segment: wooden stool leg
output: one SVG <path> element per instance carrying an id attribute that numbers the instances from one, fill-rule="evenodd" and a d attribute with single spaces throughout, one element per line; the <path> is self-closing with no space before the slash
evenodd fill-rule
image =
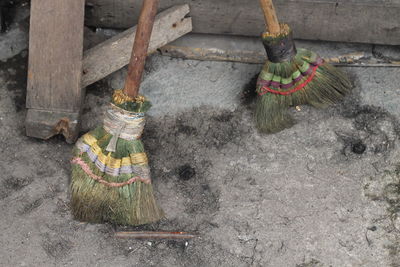
<path id="1" fill-rule="evenodd" d="M 81 86 L 83 47 L 84 0 L 31 0 L 31 6 L 29 56 L 27 98 L 26 104 L 28 109 L 26 121 L 26 132 L 28 136 L 46 139 L 58 134 L 63 134 L 69 142 L 74 142 L 79 132 L 79 117 L 81 109 L 81 105 L 84 94 Z"/>

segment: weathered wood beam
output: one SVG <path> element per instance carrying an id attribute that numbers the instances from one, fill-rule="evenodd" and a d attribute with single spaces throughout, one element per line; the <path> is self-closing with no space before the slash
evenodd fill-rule
<path id="1" fill-rule="evenodd" d="M 162 55 L 179 58 L 199 60 L 226 61 L 256 64 L 264 64 L 267 59 L 266 52 L 259 37 L 251 37 L 224 35 L 199 34 L 191 33 L 180 38 L 173 42 L 166 45 L 159 49 Z M 313 50 L 323 56 L 327 62 L 339 66 L 376 67 L 400 67 L 400 61 L 387 59 L 375 58 L 372 52 L 374 46 L 365 44 L 347 44 L 325 43 L 322 48 L 314 42 L 297 40 L 298 47 L 302 47 Z M 329 55 L 324 53 L 329 52 Z"/>
<path id="2" fill-rule="evenodd" d="M 87 86 L 126 66 L 129 62 L 132 47 L 137 27 L 133 27 L 88 50 L 84 53 L 83 64 L 83 68 L 82 87 Z M 192 25 L 191 18 L 184 18 L 189 12 L 189 5 L 179 5 L 171 8 L 160 13 L 156 18 L 151 38 L 149 49 L 149 53 L 155 52 L 159 48 L 179 38 L 192 30 Z"/>
<path id="3" fill-rule="evenodd" d="M 74 118 L 79 117 L 80 109 L 83 96 L 81 84 L 83 41 L 84 9 L 84 0 L 67 1 L 63 0 L 32 0 L 31 5 L 28 76 L 26 105 L 28 109 L 26 120 L 26 132 L 28 136 L 47 139 L 61 131 L 70 142 L 78 136 L 78 128 Z M 55 123 L 49 126 L 50 121 Z"/>
<path id="4" fill-rule="evenodd" d="M 400 10 L 400 0 L 385 0 L 274 0 L 279 20 L 290 24 L 294 31 L 295 38 L 302 39 L 370 43 L 381 44 L 400 45 L 400 22 L 399 18 Z M 252 36 L 259 36 L 265 27 L 264 19 L 257 0 L 163 0 L 160 4 L 164 9 L 173 5 L 186 3 L 191 5 L 191 16 L 193 20 L 193 32 L 200 33 L 225 34 Z M 127 1 L 123 0 L 87 0 L 86 24 L 97 27 L 120 28 L 128 28 L 137 23 L 138 9 L 142 0 Z"/>
<path id="5" fill-rule="evenodd" d="M 171 43 L 164 46 L 159 49 L 162 55 L 164 55 L 179 58 L 200 60 L 221 61 L 227 61 L 247 63 L 258 64 L 263 64 L 267 59 L 265 50 L 260 39 L 256 37 L 232 36 L 228 35 L 221 35 L 199 34 L 193 33 L 182 37 Z"/>

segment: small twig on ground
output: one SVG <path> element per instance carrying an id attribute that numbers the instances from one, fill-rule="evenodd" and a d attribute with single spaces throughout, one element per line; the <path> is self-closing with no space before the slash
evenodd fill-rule
<path id="1" fill-rule="evenodd" d="M 170 240 L 179 239 L 192 239 L 198 236 L 196 235 L 191 233 L 183 232 L 156 232 L 142 231 L 138 231 L 136 232 L 116 232 L 114 236 L 118 238 L 124 238 L 145 239 L 172 239 Z"/>

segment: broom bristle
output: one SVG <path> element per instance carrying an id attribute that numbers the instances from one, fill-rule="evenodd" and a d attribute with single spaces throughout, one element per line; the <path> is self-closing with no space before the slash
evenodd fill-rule
<path id="1" fill-rule="evenodd" d="M 258 97 L 255 114 L 257 127 L 261 132 L 270 133 L 278 132 L 293 125 L 294 121 L 288 112 L 288 108 L 292 106 L 307 104 L 311 105 L 317 108 L 324 108 L 341 100 L 352 89 L 352 85 L 348 78 L 340 70 L 325 62 L 316 54 L 310 51 L 303 49 L 298 49 L 296 54 L 290 61 L 275 63 L 268 61 L 259 76 L 257 87 Z"/>
<path id="2" fill-rule="evenodd" d="M 119 137 L 116 143 L 115 152 L 108 152 L 108 147 L 113 137 L 103 126 L 86 134 L 79 139 L 73 151 L 71 191 L 71 206 L 74 217 L 78 220 L 89 222 L 108 222 L 125 225 L 140 225 L 155 222 L 163 218 L 164 214 L 155 201 L 148 163 L 142 142 L 138 139 L 134 140 L 127 140 Z"/>
<path id="3" fill-rule="evenodd" d="M 275 133 L 281 131 L 294 125 L 294 121 L 288 113 L 287 107 L 291 105 L 283 101 L 291 99 L 279 97 L 273 95 L 267 96 L 269 97 L 264 96 L 258 97 L 256 103 L 256 108 L 255 115 L 257 128 L 262 132 L 267 133 Z"/>

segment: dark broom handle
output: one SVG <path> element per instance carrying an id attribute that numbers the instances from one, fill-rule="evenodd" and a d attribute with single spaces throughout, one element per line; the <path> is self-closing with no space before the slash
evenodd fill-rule
<path id="1" fill-rule="evenodd" d="M 128 74 L 125 83 L 124 89 L 124 93 L 133 98 L 137 97 L 139 90 L 145 62 L 149 45 L 154 22 L 157 11 L 159 0 L 144 0 L 139 18 L 134 42 L 131 56 L 128 69 Z"/>
<path id="2" fill-rule="evenodd" d="M 268 28 L 268 32 L 271 34 L 279 34 L 280 32 L 280 27 L 279 22 L 277 18 L 276 12 L 272 0 L 260 0 L 260 4 L 263 10 L 264 15 Z"/>

